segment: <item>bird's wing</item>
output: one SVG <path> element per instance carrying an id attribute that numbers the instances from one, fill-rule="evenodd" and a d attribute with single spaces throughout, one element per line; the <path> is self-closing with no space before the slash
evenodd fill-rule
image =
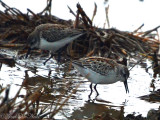
<path id="1" fill-rule="evenodd" d="M 83 59 L 73 61 L 74 63 L 75 64 L 84 68 L 90 69 L 98 73 L 103 75 L 107 75 L 108 73 L 109 72 L 115 69 L 115 65 L 118 64 L 114 61 L 109 59 L 105 59 L 101 57 L 90 57 L 86 58 L 81 58 Z"/>
<path id="2" fill-rule="evenodd" d="M 57 41 L 63 39 L 67 37 L 71 37 L 75 35 L 81 34 L 82 33 L 74 29 L 66 28 L 59 28 L 52 26 L 54 27 L 51 27 L 42 31 L 41 32 L 41 37 L 46 39 L 48 42 L 52 42 Z"/>

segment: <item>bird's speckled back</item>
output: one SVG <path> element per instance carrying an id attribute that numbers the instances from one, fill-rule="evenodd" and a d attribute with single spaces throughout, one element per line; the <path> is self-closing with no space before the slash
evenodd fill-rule
<path id="1" fill-rule="evenodd" d="M 38 26 L 38 28 L 37 26 L 35 30 L 38 31 L 39 35 L 40 33 L 40 38 L 44 38 L 45 39 L 49 42 L 54 42 L 65 38 L 68 37 L 74 36 L 82 33 L 82 32 L 76 29 L 71 28 L 67 26 L 56 24 L 51 24 L 47 23 L 49 24 L 44 24 Z"/>
<path id="2" fill-rule="evenodd" d="M 74 63 L 82 67 L 90 69 L 97 72 L 98 73 L 102 75 L 106 75 L 109 74 L 109 73 L 114 71 L 116 73 L 114 74 L 121 75 L 119 74 L 123 73 L 125 74 L 126 72 L 126 76 L 129 76 L 129 72 L 126 66 L 119 64 L 114 60 L 112 59 L 100 57 L 90 57 L 86 58 L 81 58 L 83 59 L 73 61 L 73 63 Z"/>

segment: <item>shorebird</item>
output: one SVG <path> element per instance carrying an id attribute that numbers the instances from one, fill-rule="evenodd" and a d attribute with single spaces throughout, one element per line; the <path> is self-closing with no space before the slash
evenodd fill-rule
<path id="1" fill-rule="evenodd" d="M 125 65 L 119 64 L 114 60 L 112 59 L 101 57 L 88 57 L 86 58 L 82 58 L 78 60 L 74 60 L 72 63 L 73 66 L 80 72 L 82 76 L 86 77 L 91 83 L 90 85 L 91 93 L 89 95 L 89 100 L 92 93 L 92 86 L 93 82 L 95 84 L 94 88 L 97 94 L 96 98 L 99 94 L 96 88 L 97 84 L 111 84 L 116 82 L 119 81 L 123 82 L 125 87 L 126 93 L 128 92 L 129 94 L 128 83 L 127 85 L 127 80 L 129 76 L 129 71 L 127 67 Z"/>
<path id="2" fill-rule="evenodd" d="M 85 33 L 79 30 L 67 27 L 63 25 L 56 24 L 52 24 L 48 23 L 46 24 L 42 24 L 36 27 L 32 33 L 28 36 L 27 43 L 29 47 L 28 51 L 26 55 L 26 59 L 27 58 L 31 50 L 37 48 L 44 50 L 49 50 L 51 52 L 51 56 L 44 62 L 44 64 L 54 56 L 53 54 L 57 51 L 65 46 L 74 40 L 85 34 Z"/>

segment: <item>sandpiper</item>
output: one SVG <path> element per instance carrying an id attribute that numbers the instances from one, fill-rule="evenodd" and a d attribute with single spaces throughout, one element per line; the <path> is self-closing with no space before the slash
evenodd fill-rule
<path id="1" fill-rule="evenodd" d="M 44 62 L 44 64 L 50 59 L 52 58 L 54 53 L 65 46 L 66 45 L 76 39 L 85 34 L 85 33 L 79 30 L 67 27 L 63 25 L 56 24 L 52 24 L 48 23 L 46 24 L 42 24 L 36 27 L 34 31 L 29 35 L 27 40 L 29 48 L 27 54 L 26 53 L 26 58 L 27 58 L 32 48 L 33 49 L 38 48 L 44 50 L 49 50 L 51 52 L 51 56 Z"/>
<path id="2" fill-rule="evenodd" d="M 127 81 L 128 77 L 129 77 L 129 73 L 128 69 L 125 65 L 119 64 L 114 60 L 112 59 L 101 57 L 88 57 L 86 58 L 82 58 L 78 60 L 74 60 L 72 63 L 75 68 L 80 72 L 82 76 L 86 77 L 86 78 L 92 83 L 90 84 L 91 92 L 89 96 L 89 100 L 92 93 L 92 86 L 93 82 L 95 84 L 94 88 L 97 94 L 96 98 L 99 94 L 96 88 L 97 84 L 111 84 L 116 82 L 119 81 L 123 82 L 126 90 L 126 93 L 129 92 Z"/>

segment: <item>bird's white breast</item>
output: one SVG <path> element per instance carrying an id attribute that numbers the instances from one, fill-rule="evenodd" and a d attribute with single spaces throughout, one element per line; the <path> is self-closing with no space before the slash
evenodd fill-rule
<path id="1" fill-rule="evenodd" d="M 63 39 L 52 42 L 48 42 L 46 39 L 42 38 L 40 38 L 40 43 L 39 48 L 45 50 L 49 50 L 53 52 L 54 52 L 63 47 L 67 44 L 71 42 L 79 37 L 83 35 L 84 34 L 78 34 L 80 35 L 76 35 L 71 37 L 67 37 Z"/>
<path id="2" fill-rule="evenodd" d="M 49 42 L 47 41 L 43 38 L 40 39 L 40 44 L 39 48 L 45 50 L 49 50 L 53 52 L 58 50 L 60 48 L 64 46 L 62 42 L 63 41 Z"/>
<path id="3" fill-rule="evenodd" d="M 86 68 L 85 69 L 73 63 L 73 65 L 82 75 L 83 76 L 87 78 L 90 82 L 97 84 L 109 84 L 114 83 L 121 80 L 122 78 L 123 80 L 123 78 L 115 73 L 115 71 L 111 70 L 113 71 L 109 71 L 107 75 L 102 75 L 90 69 Z"/>

